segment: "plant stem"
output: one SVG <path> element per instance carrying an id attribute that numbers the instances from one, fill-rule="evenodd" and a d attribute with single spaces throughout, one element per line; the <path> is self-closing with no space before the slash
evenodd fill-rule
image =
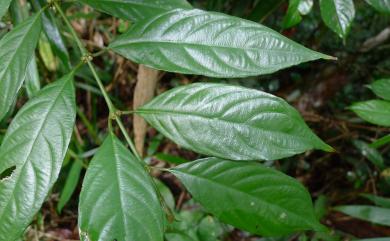
<path id="1" fill-rule="evenodd" d="M 53 3 L 55 7 L 63 19 L 66 25 L 80 50 L 83 55 L 83 59 L 88 65 L 96 81 L 108 107 L 109 111 L 109 122 L 113 119 L 116 121 L 130 148 L 133 153 L 136 157 L 139 162 L 145 165 L 141 157 L 138 153 L 121 120 L 119 115 L 117 114 L 117 110 L 108 95 L 101 80 L 100 79 L 92 63 L 93 55 L 90 54 L 84 46 L 81 41 L 65 14 L 62 10 L 58 3 L 55 0 Z"/>

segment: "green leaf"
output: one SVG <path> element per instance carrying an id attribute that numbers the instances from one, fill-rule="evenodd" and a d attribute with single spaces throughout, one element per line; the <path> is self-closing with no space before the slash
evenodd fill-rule
<path id="1" fill-rule="evenodd" d="M 379 139 L 376 140 L 369 145 L 370 147 L 374 148 L 378 148 L 382 147 L 382 146 L 387 144 L 390 143 L 390 134 L 388 134 L 384 136 Z"/>
<path id="2" fill-rule="evenodd" d="M 81 239 L 90 241 L 105 240 L 150 241 L 162 241 L 163 237 L 165 221 L 164 213 L 161 206 L 150 176 L 147 171 L 116 137 L 111 132 L 92 160 L 86 174 L 80 196 L 79 211 L 79 223 Z"/>
<path id="3" fill-rule="evenodd" d="M 184 164 L 170 170 L 174 175 L 180 179 L 192 195 L 194 199 L 200 202 L 204 208 L 222 221 L 252 233 L 267 236 L 278 236 L 304 230 L 323 230 L 322 226 L 316 219 L 310 196 L 306 189 L 296 180 L 280 172 L 253 162 L 239 162 L 224 160 L 216 158 L 207 158 Z"/>
<path id="4" fill-rule="evenodd" d="M 366 0 L 366 2 L 370 5 L 376 10 L 379 12 L 387 14 L 390 14 L 390 0 Z"/>
<path id="5" fill-rule="evenodd" d="M 39 91 L 41 88 L 40 79 L 37 66 L 35 55 L 33 55 L 28 66 L 25 78 L 25 86 L 28 97 L 31 98 L 35 96 Z"/>
<path id="6" fill-rule="evenodd" d="M 180 157 L 164 153 L 157 153 L 154 157 L 160 160 L 168 162 L 174 164 L 179 165 L 177 164 L 182 164 L 187 162 L 189 161 L 185 159 Z"/>
<path id="7" fill-rule="evenodd" d="M 375 165 L 378 169 L 383 170 L 385 167 L 384 160 L 380 152 L 376 149 L 369 146 L 366 142 L 358 140 L 354 140 L 353 143 L 357 149 L 358 148 L 361 152 L 363 156 L 364 156 Z"/>
<path id="8" fill-rule="evenodd" d="M 75 120 L 75 92 L 73 84 L 73 74 L 70 74 L 49 85 L 43 89 L 20 110 L 9 127 L 0 149 L 0 173 L 13 166 L 17 167 L 11 175 L 5 179 L 0 180 L 0 241 L 14 240 L 18 238 L 33 218 L 35 214 L 40 208 L 44 200 L 57 178 L 70 140 Z"/>
<path id="9" fill-rule="evenodd" d="M 8 9 L 10 5 L 12 0 L 1 0 L 0 3 L 0 21 L 3 16 L 4 16 Z"/>
<path id="10" fill-rule="evenodd" d="M 283 28 L 286 29 L 290 28 L 298 24 L 302 21 L 302 18 L 299 11 L 298 12 L 298 8 L 300 4 L 300 0 L 290 0 L 289 2 L 289 6 L 287 12 L 287 13 L 283 20 L 282 25 Z"/>
<path id="11" fill-rule="evenodd" d="M 10 32 L 6 34 L 6 36 L 0 40 L 0 121 L 2 120 L 10 109 L 17 96 L 18 91 L 22 85 L 27 69 L 29 63 L 34 53 L 34 50 L 38 41 L 41 30 L 41 14 L 36 14 L 21 23 Z"/>
<path id="12" fill-rule="evenodd" d="M 169 232 L 165 234 L 165 237 L 167 241 L 197 241 L 199 240 L 194 240 L 193 238 L 189 236 L 185 233 L 183 232 L 178 231 L 174 232 Z"/>
<path id="13" fill-rule="evenodd" d="M 337 34 L 341 38 L 345 39 L 350 29 L 353 20 L 355 16 L 355 9 L 354 5 L 353 0 L 320 0 L 320 7 L 322 18 L 325 24 Z"/>
<path id="14" fill-rule="evenodd" d="M 332 152 L 332 148 L 320 140 L 309 128 L 296 110 L 290 106 L 281 98 L 259 91 L 242 87 L 221 84 L 207 83 L 197 83 L 172 89 L 155 98 L 150 102 L 135 112 L 140 115 L 149 123 L 164 135 L 178 144 L 201 154 L 234 160 L 273 160 L 290 156 L 315 148 Z"/>
<path id="15" fill-rule="evenodd" d="M 386 100 L 390 101 L 390 79 L 380 79 L 382 80 L 378 80 L 372 83 L 370 86 L 373 91 L 377 96 Z"/>
<path id="16" fill-rule="evenodd" d="M 141 21 L 130 28 L 127 32 L 112 42 L 109 48 L 127 58 L 144 65 L 165 71 L 227 78 L 251 76 L 266 74 L 301 63 L 322 58 L 327 59 L 332 58 L 308 49 L 294 42 L 274 31 L 262 25 L 249 21 L 219 13 L 196 10 L 174 10 L 149 19 Z"/>
<path id="17" fill-rule="evenodd" d="M 57 210 L 60 214 L 65 205 L 66 205 L 72 196 L 76 188 L 79 181 L 81 172 L 83 167 L 83 162 L 79 159 L 75 159 L 71 167 L 68 175 L 66 179 L 65 184 L 61 193 L 59 202 L 58 202 L 57 206 Z"/>
<path id="18" fill-rule="evenodd" d="M 59 66 L 64 68 L 64 72 L 69 72 L 71 69 L 71 64 L 69 54 L 64 41 L 57 24 L 56 19 L 52 11 L 44 11 L 42 14 L 42 20 L 44 33 L 45 33 L 50 43 L 51 47 L 63 64 Z M 47 4 L 45 0 L 31 0 L 32 5 L 36 11 L 39 11 Z"/>
<path id="19" fill-rule="evenodd" d="M 41 88 L 40 84 L 40 80 L 35 57 L 35 53 L 34 53 L 28 65 L 24 82 L 25 82 L 25 86 L 28 97 L 31 98 L 36 95 Z M 28 10 L 28 6 L 25 4 L 20 4 L 22 3 L 18 0 L 14 0 L 16 1 L 12 1 L 12 3 L 10 7 L 10 11 L 12 19 L 15 24 L 18 24 L 22 22 L 26 19 L 27 19 L 29 15 Z"/>
<path id="20" fill-rule="evenodd" d="M 349 107 L 351 110 L 355 112 L 358 116 L 364 120 L 373 124 L 384 126 L 390 126 L 390 102 L 381 100 L 368 100 L 370 101 L 365 101 L 356 103 Z"/>
<path id="21" fill-rule="evenodd" d="M 301 13 L 299 14 L 305 15 L 309 14 L 313 7 L 313 0 L 300 0 L 299 6 L 298 7 L 298 11 Z"/>
<path id="22" fill-rule="evenodd" d="M 367 221 L 377 224 L 381 225 L 390 226 L 390 209 L 386 208 L 382 208 L 373 206 L 357 205 L 350 205 L 348 206 L 339 206 L 334 209 L 338 211 L 353 217 L 356 218 Z"/>
<path id="23" fill-rule="evenodd" d="M 193 7 L 185 0 L 78 0 L 81 2 L 87 4 L 96 9 L 114 16 L 120 18 L 132 21 L 139 21 L 145 19 L 150 19 L 159 14 L 175 9 L 179 8 L 186 9 L 190 9 Z"/>
<path id="24" fill-rule="evenodd" d="M 376 205 L 386 208 L 390 209 L 390 198 L 386 198 L 370 194 L 361 194 L 361 196 L 362 196 L 373 202 Z"/>
<path id="25" fill-rule="evenodd" d="M 168 187 L 162 182 L 158 179 L 154 179 L 154 183 L 155 182 L 158 189 L 165 202 L 170 209 L 173 210 L 175 209 L 175 200 L 172 193 Z"/>

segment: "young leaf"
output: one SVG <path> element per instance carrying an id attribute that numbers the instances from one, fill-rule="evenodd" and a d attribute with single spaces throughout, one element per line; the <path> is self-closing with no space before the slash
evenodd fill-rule
<path id="1" fill-rule="evenodd" d="M 353 20 L 355 15 L 355 9 L 354 5 L 353 0 L 320 0 L 320 7 L 322 18 L 325 24 L 337 34 L 338 34 L 340 38 L 346 39 L 346 37 L 350 29 Z"/>
<path id="2" fill-rule="evenodd" d="M 174 10 L 155 17 L 141 21 L 130 28 L 128 32 L 113 41 L 109 47 L 114 51 L 135 62 L 166 71 L 217 77 L 241 77 L 272 73 L 280 69 L 321 58 L 330 59 L 331 57 L 308 49 L 290 40 L 276 32 L 262 25 L 249 21 L 219 13 L 196 10 Z"/>
<path id="3" fill-rule="evenodd" d="M 3 16 L 4 16 L 8 9 L 10 5 L 12 0 L 1 0 L 0 3 L 0 21 Z"/>
<path id="4" fill-rule="evenodd" d="M 38 41 L 41 30 L 41 14 L 39 13 L 21 23 L 14 29 L 11 32 L 7 33 L 5 37 L 0 40 L 0 121 L 4 118 L 15 100 L 17 96 L 18 91 L 22 85 L 28 65 L 34 53 L 34 50 Z"/>
<path id="5" fill-rule="evenodd" d="M 116 137 L 111 132 L 92 160 L 85 177 L 80 197 L 79 212 L 79 218 L 80 236 L 82 240 L 94 241 L 101 240 L 156 241 L 162 241 L 163 237 L 165 221 L 164 214 L 150 176 L 146 170 Z"/>
<path id="6" fill-rule="evenodd" d="M 253 162 L 246 162 L 246 163 L 224 160 L 216 158 L 207 158 L 181 165 L 171 169 L 171 172 L 180 179 L 192 195 L 194 199 L 200 202 L 204 208 L 222 221 L 249 232 L 265 236 L 279 236 L 303 230 L 323 230 L 322 226 L 316 219 L 310 196 L 306 189 L 296 180 L 280 172 Z"/>
<path id="7" fill-rule="evenodd" d="M 198 83 L 176 88 L 164 93 L 136 111 L 136 113 L 144 117 L 146 121 L 167 137 L 182 146 L 202 154 L 233 160 L 273 160 L 290 156 L 315 148 L 332 152 L 332 148 L 320 140 L 308 127 L 297 111 L 280 98 L 257 90 L 222 84 L 206 83 Z"/>
<path id="8" fill-rule="evenodd" d="M 380 79 L 382 80 L 378 80 L 372 83 L 370 86 L 372 90 L 377 96 L 386 100 L 390 101 L 390 79 Z"/>
<path id="9" fill-rule="evenodd" d="M 390 102 L 381 100 L 368 100 L 370 101 L 365 101 L 356 103 L 351 106 L 350 105 L 350 109 L 356 113 L 359 117 L 368 122 L 378 125 L 386 126 L 390 126 Z"/>
<path id="10" fill-rule="evenodd" d="M 352 205 L 348 206 L 339 206 L 334 209 L 338 211 L 353 217 L 381 225 L 390 226 L 390 209 L 386 208 L 382 208 L 373 206 L 357 205 Z"/>
<path id="11" fill-rule="evenodd" d="M 366 0 L 366 2 L 370 5 L 376 10 L 379 12 L 387 14 L 390 14 L 390 0 Z"/>
<path id="12" fill-rule="evenodd" d="M 96 9 L 122 19 L 133 21 L 138 21 L 144 19 L 150 19 L 157 15 L 177 8 L 186 9 L 190 9 L 193 7 L 185 0 L 119 0 L 78 0 L 81 2 L 87 4 Z"/>
<path id="13" fill-rule="evenodd" d="M 12 122 L 0 148 L 0 173 L 10 167 L 15 166 L 15 170 L 8 178 L 0 180 L 0 241 L 16 240 L 31 221 L 36 213 L 40 208 L 44 200 L 57 178 L 71 137 L 75 119 L 75 92 L 73 84 L 73 74 L 70 74 L 43 89 L 20 110 Z"/>
<path id="14" fill-rule="evenodd" d="M 289 2 L 289 6 L 286 15 L 283 20 L 282 25 L 283 28 L 286 29 L 290 28 L 298 24 L 302 21 L 302 18 L 299 11 L 298 12 L 298 8 L 300 4 L 300 0 L 290 0 Z"/>

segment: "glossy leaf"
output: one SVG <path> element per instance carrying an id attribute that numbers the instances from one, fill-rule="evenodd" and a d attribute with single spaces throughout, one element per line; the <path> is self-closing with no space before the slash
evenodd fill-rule
<path id="1" fill-rule="evenodd" d="M 0 181 L 0 241 L 15 240 L 20 236 L 41 206 L 44 200 L 57 178 L 71 137 L 75 119 L 75 93 L 72 74 L 70 74 L 43 89 L 20 110 L 12 122 L 0 148 L 0 173 L 12 166 L 17 167 L 11 176 Z"/>
<path id="2" fill-rule="evenodd" d="M 379 12 L 387 14 L 390 14 L 390 0 L 366 0 L 366 2 Z"/>
<path id="3" fill-rule="evenodd" d="M 361 118 L 364 120 L 373 124 L 384 126 L 390 126 L 390 102 L 381 100 L 368 100 L 370 101 L 359 102 L 354 104 L 349 108 L 353 111 Z"/>
<path id="4" fill-rule="evenodd" d="M 222 221 L 252 233 L 267 236 L 278 236 L 295 232 L 302 230 L 323 230 L 322 225 L 316 220 L 313 207 L 310 196 L 306 189 L 296 180 L 280 172 L 253 162 L 241 162 L 229 161 L 216 158 L 207 158 L 181 165 L 172 169 L 171 172 L 180 179 L 192 195 L 194 199 L 200 202 L 204 208 Z"/>
<path id="5" fill-rule="evenodd" d="M 136 113 L 142 116 L 154 127 L 167 137 L 182 146 L 202 154 L 234 160 L 273 160 L 298 154 L 313 148 L 332 152 L 332 148 L 320 140 L 308 127 L 297 111 L 280 98 L 263 92 L 242 87 L 221 84 L 205 83 L 198 83 L 176 88 L 164 93 L 136 111 Z"/>
<path id="6" fill-rule="evenodd" d="M 0 21 L 3 16 L 4 16 L 8 9 L 12 1 L 13 0 L 1 0 L 0 3 Z"/>
<path id="7" fill-rule="evenodd" d="M 357 149 L 358 148 L 361 152 L 363 156 L 364 156 L 370 161 L 378 168 L 381 170 L 385 168 L 384 160 L 380 152 L 376 149 L 371 147 L 365 142 L 358 140 L 354 140 L 353 143 Z"/>
<path id="8" fill-rule="evenodd" d="M 370 194 L 361 194 L 361 196 L 362 196 L 373 202 L 375 205 L 390 209 L 390 198 L 386 198 Z"/>
<path id="9" fill-rule="evenodd" d="M 339 206 L 334 209 L 338 211 L 353 217 L 356 218 L 374 223 L 381 225 L 390 226 L 390 209 L 386 208 L 382 208 L 373 206 L 357 205 L 352 205 L 348 206 Z"/>
<path id="10" fill-rule="evenodd" d="M 6 36 L 0 40 L 0 120 L 3 119 L 16 99 L 18 91 L 22 85 L 27 69 L 29 63 L 34 53 L 34 50 L 38 41 L 41 30 L 41 21 L 40 14 L 36 14 L 21 23 L 10 32 Z"/>
<path id="11" fill-rule="evenodd" d="M 299 6 L 298 7 L 298 11 L 301 13 L 299 14 L 305 15 L 309 14 L 312 9 L 314 4 L 313 0 L 300 0 Z"/>
<path id="12" fill-rule="evenodd" d="M 382 80 L 378 80 L 372 83 L 370 86 L 373 91 L 377 96 L 386 100 L 390 101 L 390 79 L 380 79 Z"/>
<path id="13" fill-rule="evenodd" d="M 353 20 L 355 16 L 355 9 L 354 5 L 353 0 L 320 0 L 320 7 L 322 18 L 325 24 L 337 34 L 341 38 L 345 39 L 350 29 Z"/>
<path id="14" fill-rule="evenodd" d="M 77 185 L 79 181 L 81 172 L 83 168 L 83 164 L 81 160 L 80 159 L 76 159 L 72 164 L 61 193 L 59 201 L 57 205 L 57 210 L 60 214 L 65 205 L 66 205 L 72 196 L 77 187 Z"/>
<path id="15" fill-rule="evenodd" d="M 276 32 L 262 25 L 249 21 L 219 13 L 196 10 L 175 10 L 140 22 L 131 27 L 127 32 L 112 42 L 109 48 L 125 57 L 134 61 L 154 68 L 172 72 L 230 78 L 235 77 L 241 77 L 272 73 L 280 69 L 285 68 L 305 62 L 322 58 L 327 59 L 331 57 L 312 51 L 290 40 Z"/>
<path id="16" fill-rule="evenodd" d="M 283 20 L 282 25 L 283 28 L 286 29 L 290 28 L 298 24 L 302 21 L 302 18 L 299 11 L 298 12 L 298 8 L 300 4 L 300 0 L 290 0 L 289 3 L 288 9 L 286 15 Z"/>
<path id="17" fill-rule="evenodd" d="M 82 240 L 95 241 L 117 240 L 138 241 L 162 241 L 163 237 L 165 221 L 164 214 L 150 176 L 147 171 L 116 137 L 110 133 L 92 160 L 86 174 L 80 196 L 79 211 L 79 219 L 80 235 Z"/>
<path id="18" fill-rule="evenodd" d="M 144 19 L 150 19 L 157 15 L 168 11 L 174 9 L 178 8 L 185 9 L 190 9 L 193 7 L 185 0 L 78 0 L 81 2 L 87 4 L 96 9 L 114 16 L 120 18 L 132 21 L 138 21 Z"/>

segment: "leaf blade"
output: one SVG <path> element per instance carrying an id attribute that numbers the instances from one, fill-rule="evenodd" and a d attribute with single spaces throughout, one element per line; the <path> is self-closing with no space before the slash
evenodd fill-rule
<path id="1" fill-rule="evenodd" d="M 390 209 L 386 208 L 382 208 L 373 206 L 359 205 L 350 205 L 348 206 L 339 206 L 335 208 L 335 210 L 356 218 L 374 223 L 387 226 L 390 226 Z"/>
<path id="2" fill-rule="evenodd" d="M 352 0 L 320 0 L 320 9 L 322 18 L 325 24 L 341 38 L 346 39 L 350 29 L 353 20 L 355 16 L 355 9 L 354 4 Z"/>
<path id="3" fill-rule="evenodd" d="M 47 194 L 57 178 L 70 140 L 75 119 L 75 96 L 73 82 L 73 75 L 70 74 L 43 89 L 20 110 L 12 122 L 0 148 L 0 172 L 11 166 L 16 166 L 15 172 L 8 178 L 0 181 L 0 241 L 15 240 L 22 233 L 42 204 Z"/>
<path id="4" fill-rule="evenodd" d="M 112 42 L 109 48 L 127 58 L 150 67 L 166 71 L 187 74 L 203 75 L 220 78 L 224 77 L 228 78 L 253 76 L 262 74 L 266 74 L 304 62 L 320 59 L 331 59 L 332 57 L 310 50 L 290 40 L 276 32 L 262 25 L 249 21 L 219 13 L 196 10 L 174 10 L 140 22 L 136 24 L 127 32 Z"/>
<path id="5" fill-rule="evenodd" d="M 214 158 L 206 158 L 182 165 L 176 167 L 170 170 L 174 175 L 180 179 L 195 199 L 201 203 L 207 210 L 223 221 L 241 229 L 257 234 L 268 236 L 288 234 L 299 230 L 314 229 L 321 230 L 322 226 L 317 222 L 312 206 L 310 196 L 303 186 L 294 179 L 280 172 L 263 166 L 257 163 L 250 162 L 242 163 Z M 285 202 L 287 198 L 290 202 Z"/>
<path id="6" fill-rule="evenodd" d="M 0 116 L 0 121 L 4 118 L 15 100 L 17 96 L 18 91 L 22 85 L 28 65 L 34 52 L 34 50 L 38 41 L 41 30 L 41 14 L 38 13 L 21 23 L 13 30 L 6 34 L 6 36 L 0 40 Z"/>
<path id="7" fill-rule="evenodd" d="M 379 97 L 385 100 L 390 101 L 390 79 L 383 79 L 375 81 L 370 85 L 370 86 L 373 92 Z"/>
<path id="8" fill-rule="evenodd" d="M 368 101 L 358 102 L 349 107 L 352 111 L 356 113 L 359 117 L 368 122 L 373 124 L 385 126 L 390 126 L 390 102 L 385 101 L 381 100 L 370 100 Z"/>
<path id="9" fill-rule="evenodd" d="M 10 5 L 12 0 L 2 0 L 0 3 L 0 19 L 4 16 L 8 9 Z"/>
<path id="10" fill-rule="evenodd" d="M 296 110 L 290 106 L 282 99 L 260 91 L 230 85 L 206 83 L 198 83 L 175 88 L 160 95 L 144 106 L 136 110 L 136 113 L 145 118 L 147 122 L 167 137 L 182 146 L 202 154 L 233 160 L 273 160 L 286 157 L 306 151 L 313 148 L 329 151 L 334 150 L 318 138 L 307 126 Z"/>
<path id="11" fill-rule="evenodd" d="M 149 241 L 154 241 L 163 240 L 164 226 L 165 224 L 164 213 L 161 207 L 150 176 L 135 158 L 111 132 L 92 160 L 85 177 L 79 203 L 79 218 L 80 236 L 82 240 L 109 240 L 120 239 L 132 241 L 142 240 Z M 126 187 L 123 183 L 131 184 Z M 95 211 L 100 209 L 99 214 Z"/>
<path id="12" fill-rule="evenodd" d="M 390 0 L 366 0 L 366 2 L 376 10 L 379 12 L 387 14 L 390 14 Z"/>
<path id="13" fill-rule="evenodd" d="M 78 0 L 83 3 L 87 4 L 96 9 L 114 16 L 120 18 L 131 21 L 137 21 L 154 17 L 154 16 L 168 11 L 174 9 L 179 8 L 186 9 L 190 9 L 193 7 L 185 0 L 141 0 L 143 1 L 135 0 L 124 0 L 120 1 L 116 0 Z"/>

